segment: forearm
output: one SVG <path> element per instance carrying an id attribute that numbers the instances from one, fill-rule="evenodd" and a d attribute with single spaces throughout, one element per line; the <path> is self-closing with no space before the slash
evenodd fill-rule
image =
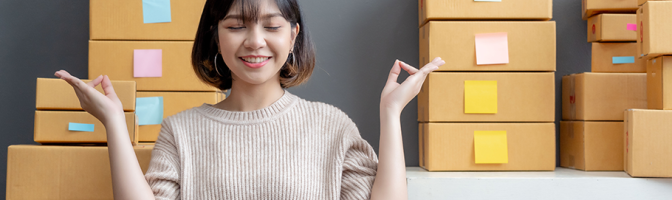
<path id="1" fill-rule="evenodd" d="M 372 188 L 371 197 L 372 200 L 383 199 L 387 200 L 392 199 L 408 199 L 406 179 L 405 162 L 401 132 L 400 117 L 399 112 L 389 111 L 381 107 L 380 118 L 380 131 L 381 129 L 379 145 L 379 160 L 376 177 Z"/>
<path id="2" fill-rule="evenodd" d="M 108 148 L 113 187 L 113 194 L 115 199 L 130 199 L 153 200 L 154 198 L 153 193 L 146 180 L 138 162 L 137 158 L 130 140 L 126 124 L 125 119 L 122 117 L 111 120 L 105 124 L 107 135 Z"/>

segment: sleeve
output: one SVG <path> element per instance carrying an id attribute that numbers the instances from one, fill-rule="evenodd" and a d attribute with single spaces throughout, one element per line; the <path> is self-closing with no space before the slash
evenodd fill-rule
<path id="1" fill-rule="evenodd" d="M 378 162 L 377 156 L 369 143 L 362 138 L 357 128 L 353 123 L 349 131 L 347 131 L 344 137 L 345 150 L 342 173 L 341 188 L 340 199 L 345 200 L 354 200 L 369 199 L 374 180 L 375 180 Z"/>
<path id="2" fill-rule="evenodd" d="M 164 119 L 161 126 L 160 133 L 153 149 L 149 166 L 145 175 L 145 177 L 157 200 L 176 200 L 180 199 L 180 161 L 176 145 L 173 134 L 167 119 Z"/>

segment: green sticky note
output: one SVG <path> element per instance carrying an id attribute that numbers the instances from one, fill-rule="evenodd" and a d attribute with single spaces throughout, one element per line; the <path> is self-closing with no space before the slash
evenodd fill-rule
<path id="1" fill-rule="evenodd" d="M 508 155 L 507 140 L 506 131 L 475 131 L 474 134 L 475 160 L 475 164 L 491 164 L 508 163 Z"/>
<path id="2" fill-rule="evenodd" d="M 465 82 L 464 91 L 465 113 L 490 114 L 497 114 L 497 81 L 466 80 Z"/>

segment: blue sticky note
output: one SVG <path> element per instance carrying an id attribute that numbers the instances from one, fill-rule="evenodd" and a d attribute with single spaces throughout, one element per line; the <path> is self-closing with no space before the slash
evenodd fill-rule
<path id="1" fill-rule="evenodd" d="M 144 23 L 156 23 L 171 22 L 171 15 L 170 0 L 142 0 L 143 12 L 143 19 Z"/>
<path id="2" fill-rule="evenodd" d="M 94 132 L 94 124 L 73 123 L 71 123 L 73 122 L 70 122 L 68 128 L 69 131 L 75 131 L 90 132 Z"/>
<path id="3" fill-rule="evenodd" d="M 615 56 L 613 57 L 612 58 L 612 63 L 615 64 L 622 64 L 631 63 L 635 63 L 635 59 L 634 56 Z"/>
<path id="4" fill-rule="evenodd" d="M 163 97 L 142 97 L 140 98 L 136 98 L 136 114 L 138 118 L 139 125 L 150 125 L 161 124 L 163 117 Z"/>

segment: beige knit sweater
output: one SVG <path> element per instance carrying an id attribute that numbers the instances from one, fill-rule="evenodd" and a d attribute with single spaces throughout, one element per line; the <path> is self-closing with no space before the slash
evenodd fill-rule
<path id="1" fill-rule="evenodd" d="M 259 110 L 244 112 L 225 111 L 206 104 L 178 113 L 163 120 L 161 131 L 153 150 L 150 164 L 145 176 L 157 199 L 361 199 L 368 199 L 376 173 L 378 160 L 371 146 L 362 139 L 356 126 L 346 114 L 337 108 L 324 103 L 307 101 L 285 91 L 284 95 L 270 106 Z"/>

